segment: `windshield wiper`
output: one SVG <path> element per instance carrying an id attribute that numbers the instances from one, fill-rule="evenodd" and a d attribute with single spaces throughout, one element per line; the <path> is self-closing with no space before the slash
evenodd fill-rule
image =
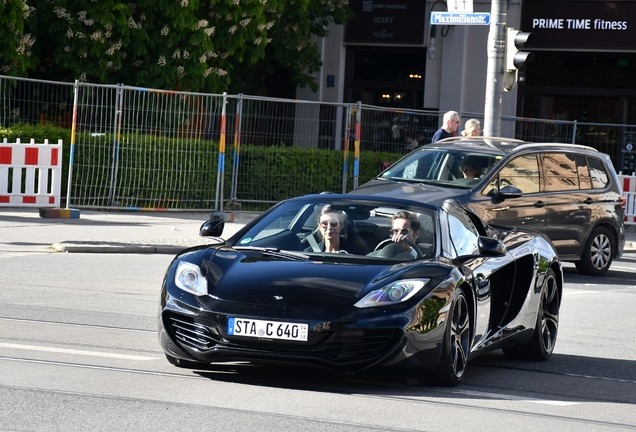
<path id="1" fill-rule="evenodd" d="M 309 256 L 301 253 L 288 251 L 283 251 L 275 247 L 261 247 L 241 246 L 237 246 L 233 248 L 236 250 L 255 251 L 260 253 L 265 256 L 269 256 L 287 259 L 292 260 L 308 260 L 311 258 Z"/>

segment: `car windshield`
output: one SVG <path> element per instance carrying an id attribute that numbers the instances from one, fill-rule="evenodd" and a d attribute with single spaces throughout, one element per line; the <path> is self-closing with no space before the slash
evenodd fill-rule
<path id="1" fill-rule="evenodd" d="M 407 181 L 439 184 L 462 188 L 472 188 L 504 157 L 499 154 L 482 152 L 469 148 L 439 148 L 433 147 L 427 148 L 426 146 L 405 157 L 388 170 L 381 174 L 380 178 L 402 181 Z"/>
<path id="2" fill-rule="evenodd" d="M 377 259 L 401 261 L 429 258 L 435 254 L 436 224 L 436 212 L 434 208 L 404 207 L 366 201 L 325 199 L 320 201 L 312 200 L 291 200 L 283 203 L 267 214 L 232 244 L 238 249 L 259 252 L 264 248 L 270 250 L 296 252 L 311 258 L 320 257 L 332 257 L 332 259 Z"/>

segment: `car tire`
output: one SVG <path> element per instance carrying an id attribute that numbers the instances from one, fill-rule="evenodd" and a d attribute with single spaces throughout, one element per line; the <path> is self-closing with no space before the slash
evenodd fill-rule
<path id="1" fill-rule="evenodd" d="M 429 381 L 434 385 L 450 387 L 458 385 L 462 379 L 466 369 L 472 331 L 472 323 L 467 299 L 465 293 L 461 289 L 457 289 L 454 293 L 449 313 L 443 340 L 439 366 L 429 377 Z"/>
<path id="2" fill-rule="evenodd" d="M 206 363 L 184 360 L 179 358 L 173 357 L 165 353 L 165 356 L 169 363 L 180 368 L 193 369 L 204 369 L 208 366 Z"/>
<path id="3" fill-rule="evenodd" d="M 593 230 L 586 243 L 580 260 L 575 263 L 577 269 L 580 273 L 588 275 L 597 276 L 603 275 L 609 268 L 613 260 L 614 242 L 613 238 L 609 230 L 603 227 L 598 227 Z"/>
<path id="4" fill-rule="evenodd" d="M 546 273 L 541 293 L 534 333 L 530 341 L 525 344 L 502 348 L 504 353 L 508 358 L 527 360 L 545 361 L 551 356 L 556 342 L 558 330 L 560 301 L 558 284 L 553 269 L 549 269 Z"/>

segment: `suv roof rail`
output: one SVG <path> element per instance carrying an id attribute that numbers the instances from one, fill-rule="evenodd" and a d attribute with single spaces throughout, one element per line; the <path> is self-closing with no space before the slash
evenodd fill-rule
<path id="1" fill-rule="evenodd" d="M 567 143 L 525 143 L 513 149 L 514 152 L 529 148 L 538 147 L 548 147 L 552 146 L 559 147 L 568 147 L 587 150 L 591 151 L 600 152 L 596 148 L 584 145 Z"/>
<path id="2" fill-rule="evenodd" d="M 483 143 L 496 150 L 501 151 L 501 148 L 494 144 L 492 141 L 508 142 L 514 144 L 525 143 L 525 141 L 510 138 L 498 137 L 471 136 L 470 136 L 461 136 L 457 137 L 449 137 L 441 140 L 433 144 L 443 143 L 442 144 L 454 142 L 469 141 L 475 141 Z"/>
<path id="3" fill-rule="evenodd" d="M 526 143 L 526 141 L 521 140 L 512 138 L 500 137 L 473 136 L 458 136 L 452 137 L 445 138 L 433 144 L 442 143 L 446 143 L 458 141 L 464 141 L 471 140 L 475 141 L 486 140 L 494 140 L 515 143 Z"/>

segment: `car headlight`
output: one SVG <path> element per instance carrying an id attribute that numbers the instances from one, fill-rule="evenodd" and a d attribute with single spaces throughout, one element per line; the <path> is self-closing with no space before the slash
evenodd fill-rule
<path id="1" fill-rule="evenodd" d="M 207 279 L 202 274 L 199 266 L 188 262 L 179 262 L 175 274 L 175 285 L 185 291 L 198 296 L 207 295 Z"/>
<path id="2" fill-rule="evenodd" d="M 355 304 L 354 306 L 360 308 L 379 306 L 390 305 L 405 301 L 409 299 L 428 283 L 430 279 L 426 278 L 420 279 L 402 280 L 393 282 L 381 288 L 375 290 L 371 292 Z"/>

